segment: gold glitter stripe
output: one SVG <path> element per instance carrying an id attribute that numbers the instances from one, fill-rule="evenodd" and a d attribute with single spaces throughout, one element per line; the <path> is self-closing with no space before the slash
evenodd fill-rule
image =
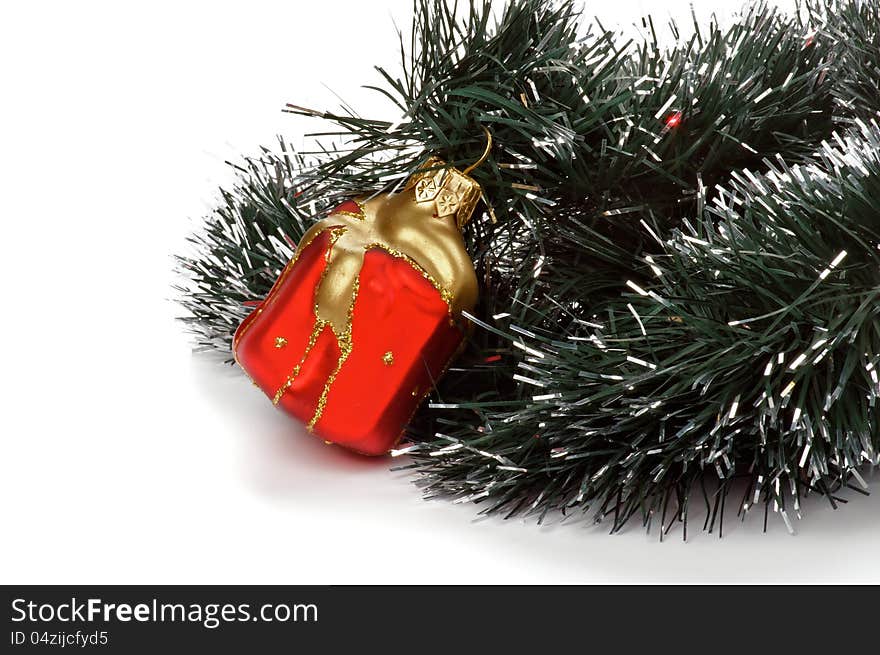
<path id="1" fill-rule="evenodd" d="M 357 199 L 349 199 L 352 201 L 358 206 L 360 210 L 359 214 L 352 212 L 344 210 L 334 210 L 327 216 L 331 216 L 342 215 L 352 217 L 363 221 L 366 217 L 364 203 Z"/>
<path id="2" fill-rule="evenodd" d="M 352 336 L 352 322 L 354 306 L 359 290 L 359 276 L 354 282 L 351 300 L 348 311 L 346 329 L 344 333 L 336 335 L 341 354 L 333 371 L 327 379 L 316 407 L 315 413 L 309 422 L 306 427 L 309 432 L 313 432 L 315 426 L 322 416 L 326 406 L 329 393 L 332 386 L 335 381 L 338 374 L 353 349 Z"/>
<path id="3" fill-rule="evenodd" d="M 277 390 L 272 400 L 273 404 L 277 406 L 284 394 L 292 385 L 298 375 L 305 360 L 315 344 L 321 332 L 328 322 L 323 320 L 318 317 L 318 310 L 316 302 L 313 309 L 316 319 L 314 327 L 305 351 L 300 360 L 286 380 L 284 384 Z M 325 261 L 329 264 L 332 248 L 335 243 L 346 230 L 346 227 L 334 227 L 330 229 L 330 242 L 324 256 Z M 319 289 L 321 284 L 328 273 L 329 266 L 325 266 L 317 283 L 315 289 Z"/>
<path id="4" fill-rule="evenodd" d="M 286 391 L 291 387 L 299 373 L 308 355 L 313 348 L 327 323 L 320 319 L 316 319 L 315 324 L 307 345 L 300 360 L 296 365 L 288 376 L 285 381 L 275 394 L 272 400 L 273 405 L 277 405 L 280 401 Z"/>
<path id="5" fill-rule="evenodd" d="M 255 319 L 263 311 L 263 307 L 277 294 L 284 280 L 294 265 L 299 259 L 301 255 L 312 242 L 328 230 L 320 230 L 311 236 L 306 242 L 299 244 L 296 251 L 291 259 L 285 266 L 280 276 L 274 283 L 269 292 L 257 309 L 246 317 L 247 322 L 238 334 L 235 335 L 232 346 L 233 355 L 236 362 L 240 364 L 237 358 L 237 348 L 240 341 L 250 329 Z M 331 233 L 331 245 L 335 240 Z M 327 228 L 333 230 L 336 228 Z"/>

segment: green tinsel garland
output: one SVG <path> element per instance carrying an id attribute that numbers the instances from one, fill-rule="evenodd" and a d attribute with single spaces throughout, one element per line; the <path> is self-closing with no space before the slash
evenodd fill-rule
<path id="1" fill-rule="evenodd" d="M 384 92 L 403 114 L 392 123 L 289 107 L 330 122 L 346 148 L 337 152 L 295 153 L 284 143 L 240 164 L 240 178 L 192 241 L 199 254 L 180 258 L 182 303 L 199 346 L 229 354 L 231 335 L 254 301 L 263 298 L 308 226 L 345 196 L 393 187 L 431 153 L 458 164 L 473 160 L 482 146 L 481 125 L 491 128 L 496 145 L 488 163 L 474 173 L 489 203 L 464 235 L 484 285 L 469 346 L 419 414 L 400 453 L 408 454 L 429 495 L 471 500 L 504 515 L 592 510 L 618 530 L 635 514 L 668 527 L 687 518 L 695 488 L 709 510 L 705 527 L 715 526 L 734 480 L 743 479 L 740 515 L 752 507 L 778 511 L 789 526 L 805 492 L 833 495 L 843 486 L 865 486 L 860 467 L 879 463 L 880 264 L 880 5 L 846 0 L 807 4 L 794 16 L 753 3 L 724 30 L 713 23 L 661 49 L 647 20 L 644 40 L 625 43 L 596 23 L 582 25 L 570 2 L 511 0 L 494 22 L 487 2 L 473 2 L 463 18 L 444 2 L 416 1 L 411 40 L 399 76 L 380 69 Z"/>

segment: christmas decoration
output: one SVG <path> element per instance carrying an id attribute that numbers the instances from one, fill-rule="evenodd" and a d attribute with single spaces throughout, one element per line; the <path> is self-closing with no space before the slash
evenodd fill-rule
<path id="1" fill-rule="evenodd" d="M 465 335 L 461 311 L 472 310 L 477 298 L 477 280 L 459 231 L 468 223 L 480 196 L 480 187 L 468 176 L 433 157 L 401 192 L 346 201 L 309 229 L 265 301 L 246 318 L 237 331 L 232 345 L 238 362 L 271 399 L 321 437 L 368 455 L 384 454 L 396 444 L 410 417 L 444 370 Z"/>
<path id="2" fill-rule="evenodd" d="M 805 3 L 794 16 L 752 2 L 724 28 L 713 21 L 686 37 L 673 25 L 674 44 L 660 47 L 652 20 L 642 21 L 643 36 L 631 42 L 579 17 L 568 1 L 510 0 L 494 19 L 488 3 L 475 2 L 460 17 L 451 3 L 416 0 L 411 41 L 400 74 L 381 71 L 384 92 L 402 111 L 399 120 L 383 121 L 288 106 L 288 110 L 332 123 L 341 148 L 294 153 L 285 142 L 243 162 L 239 180 L 193 240 L 196 254 L 181 258 L 186 319 L 201 347 L 228 354 L 236 327 L 269 291 L 299 242 L 315 224 L 332 227 L 298 255 L 302 289 L 311 289 L 333 235 L 333 220 L 355 225 L 353 199 L 390 198 L 434 156 L 458 168 L 480 157 L 480 128 L 490 128 L 495 144 L 485 164 L 471 174 L 485 201 L 461 231 L 480 286 L 476 304 L 457 306 L 469 326 L 460 354 L 406 428 L 405 439 L 393 452 L 418 476 L 427 496 L 479 503 L 482 512 L 511 515 L 590 514 L 618 531 L 635 516 L 662 534 L 700 512 L 705 529 L 720 533 L 726 516 L 743 516 L 755 508 L 792 529 L 807 494 L 823 495 L 834 506 L 869 488 L 869 471 L 880 462 L 878 359 L 880 355 L 880 6 L 875 2 L 828 0 Z M 314 312 L 291 329 L 285 312 L 276 311 L 255 351 L 287 369 L 251 373 L 266 392 L 275 395 L 299 360 L 316 321 L 334 317 Z M 371 354 L 371 380 L 404 360 L 377 339 Z M 326 337 L 331 355 L 316 371 L 323 386 L 343 350 L 338 339 Z M 396 432 L 413 405 L 378 400 Z M 421 306 L 416 294 L 408 294 L 407 316 Z M 386 399 L 406 388 L 389 378 Z M 360 450 L 379 452 L 394 440 L 388 439 Z M 425 349 L 444 361 L 451 347 Z"/>

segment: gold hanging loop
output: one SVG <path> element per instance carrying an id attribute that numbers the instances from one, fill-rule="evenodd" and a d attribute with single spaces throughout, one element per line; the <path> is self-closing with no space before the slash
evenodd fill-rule
<path id="1" fill-rule="evenodd" d="M 493 141 L 491 133 L 485 126 L 481 126 L 486 136 L 487 141 L 485 149 L 483 153 L 478 160 L 466 168 L 462 171 L 464 175 L 468 175 L 472 171 L 485 162 L 491 152 Z"/>

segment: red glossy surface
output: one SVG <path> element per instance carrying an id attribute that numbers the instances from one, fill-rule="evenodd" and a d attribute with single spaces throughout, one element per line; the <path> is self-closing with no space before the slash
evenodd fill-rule
<path id="1" fill-rule="evenodd" d="M 337 214 L 342 213 L 351 214 L 359 216 L 363 215 L 361 208 L 354 200 L 347 200 L 332 210 L 332 214 Z"/>
<path id="2" fill-rule="evenodd" d="M 316 436 L 371 456 L 385 453 L 397 443 L 410 417 L 457 350 L 463 334 L 450 323 L 448 307 L 434 286 L 406 261 L 375 247 L 366 253 L 359 277 L 359 290 L 352 314 L 352 350 L 329 388 L 323 413 L 313 427 Z M 324 232 L 305 248 L 296 262 L 287 268 L 265 301 L 238 328 L 235 345 L 236 359 L 268 397 L 273 398 L 293 370 L 302 361 L 299 373 L 280 399 L 279 406 L 306 424 L 313 418 L 324 386 L 340 359 L 340 348 L 329 326 L 325 327 L 309 353 L 302 359 L 315 325 L 314 296 L 330 245 L 329 233 Z M 288 341 L 282 348 L 276 348 L 276 336 Z M 390 352 L 394 363 L 386 364 L 386 353 Z"/>

